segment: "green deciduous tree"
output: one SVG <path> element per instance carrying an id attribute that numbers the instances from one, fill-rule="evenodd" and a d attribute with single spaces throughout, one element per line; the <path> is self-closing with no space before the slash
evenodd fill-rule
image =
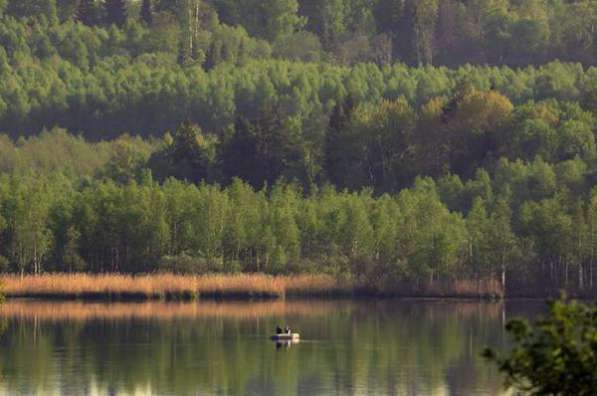
<path id="1" fill-rule="evenodd" d="M 495 351 L 486 350 L 484 354 L 489 360 L 496 362 L 501 372 L 506 375 L 506 385 L 526 394 L 538 396 L 549 395 L 592 395 L 597 387 L 597 317 L 597 306 L 561 300 L 549 303 L 548 315 L 530 325 L 524 320 L 514 320 L 507 323 L 506 330 L 513 336 L 514 346 L 512 351 L 504 355 L 498 355 Z"/>

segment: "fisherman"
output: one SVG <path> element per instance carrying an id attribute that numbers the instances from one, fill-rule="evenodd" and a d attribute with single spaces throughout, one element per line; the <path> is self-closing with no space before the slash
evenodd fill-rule
<path id="1" fill-rule="evenodd" d="M 283 333 L 283 331 L 278 324 L 276 327 L 276 334 L 278 334 L 278 335 Z"/>
<path id="2" fill-rule="evenodd" d="M 292 334 L 290 327 L 287 325 L 286 325 L 284 330 L 286 334 Z"/>

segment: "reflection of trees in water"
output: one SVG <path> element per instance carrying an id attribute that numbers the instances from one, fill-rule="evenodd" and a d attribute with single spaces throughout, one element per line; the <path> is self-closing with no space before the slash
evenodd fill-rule
<path id="1" fill-rule="evenodd" d="M 8 320 L 7 318 L 1 318 L 0 316 L 0 338 L 3 336 L 8 326 L 9 321 Z"/>
<path id="2" fill-rule="evenodd" d="M 324 315 L 347 304 L 342 302 L 308 300 L 300 301 L 285 301 L 281 300 L 250 302 L 245 301 L 220 303 L 212 301 L 205 301 L 189 303 L 146 302 L 140 303 L 92 303 L 72 301 L 62 302 L 32 301 L 24 301 L 14 300 L 0 306 L 0 317 L 29 319 L 36 318 L 42 320 L 79 320 L 100 319 L 123 320 L 135 318 L 139 319 L 143 318 L 165 320 L 205 317 L 223 317 L 241 319 L 255 319 L 266 316 L 281 315 L 303 316 Z"/>
<path id="3" fill-rule="evenodd" d="M 502 305 L 453 302 L 393 301 L 355 303 L 339 302 L 306 302 L 316 313 L 309 316 L 305 306 L 283 309 L 275 302 L 253 308 L 253 304 L 241 304 L 246 310 L 265 311 L 268 304 L 273 314 L 233 314 L 241 308 L 219 308 L 208 315 L 210 307 L 196 315 L 111 315 L 63 314 L 54 320 L 39 306 L 36 315 L 10 314 L 3 308 L 0 316 L 11 317 L 5 336 L 1 338 L 0 369 L 6 388 L 32 391 L 52 388 L 58 375 L 65 387 L 60 392 L 77 389 L 87 389 L 95 382 L 103 390 L 113 387 L 121 393 L 149 389 L 156 393 L 194 394 L 198 392 L 236 394 L 272 392 L 314 394 L 323 389 L 333 393 L 355 393 L 358 389 L 391 394 L 430 394 L 446 387 L 454 394 L 470 394 L 473 389 L 499 389 L 500 382 L 493 371 L 478 357 L 484 345 L 502 343 L 501 316 Z M 276 324 L 288 321 L 299 330 L 306 340 L 280 354 L 267 338 Z M 143 305 L 133 305 L 142 313 Z"/>

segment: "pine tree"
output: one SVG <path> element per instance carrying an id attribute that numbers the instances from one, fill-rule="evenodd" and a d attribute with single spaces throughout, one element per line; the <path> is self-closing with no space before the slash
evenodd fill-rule
<path id="1" fill-rule="evenodd" d="M 151 26 L 153 23 L 153 9 L 151 0 L 143 0 L 140 13 L 141 19 L 147 26 Z"/>
<path id="2" fill-rule="evenodd" d="M 95 22 L 94 13 L 94 0 L 80 0 L 79 4 L 74 17 L 76 21 L 88 26 L 92 26 Z"/>
<path id="3" fill-rule="evenodd" d="M 127 13 L 126 4 L 125 0 L 106 0 L 104 4 L 106 12 L 106 21 L 108 25 L 113 24 L 118 26 L 122 26 L 126 23 L 127 17 Z"/>
<path id="4" fill-rule="evenodd" d="M 356 106 L 350 95 L 344 102 L 336 105 L 330 117 L 328 128 L 328 133 L 326 134 L 325 151 L 325 167 L 329 181 L 334 184 L 339 185 L 344 178 L 345 163 L 342 156 L 340 147 L 342 144 L 342 135 L 350 126 L 352 116 Z"/>

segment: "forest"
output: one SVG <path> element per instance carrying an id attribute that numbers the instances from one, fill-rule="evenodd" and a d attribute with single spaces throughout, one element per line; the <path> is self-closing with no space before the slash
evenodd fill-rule
<path id="1" fill-rule="evenodd" d="M 594 293 L 597 280 L 597 146 L 597 1 L 591 0 L 223 0 L 0 0 L 0 271 L 38 274 L 47 272 L 206 273 L 328 274 L 384 289 L 396 284 L 431 284 L 444 281 L 497 279 L 511 294 L 537 293 L 563 288 L 580 293 Z"/>

